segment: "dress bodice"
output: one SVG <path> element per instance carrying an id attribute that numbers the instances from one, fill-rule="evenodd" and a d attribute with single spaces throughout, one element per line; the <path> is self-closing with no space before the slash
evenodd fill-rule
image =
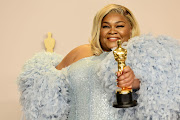
<path id="1" fill-rule="evenodd" d="M 98 80 L 96 67 L 99 62 L 104 58 L 106 54 L 102 54 L 102 55 L 94 57 L 94 56 L 86 58 L 84 58 L 78 61 L 70 66 L 68 72 L 68 79 L 70 83 L 71 88 L 71 98 L 69 120 L 110 120 L 109 104 L 106 95 L 105 91 L 103 90 L 99 80 Z"/>

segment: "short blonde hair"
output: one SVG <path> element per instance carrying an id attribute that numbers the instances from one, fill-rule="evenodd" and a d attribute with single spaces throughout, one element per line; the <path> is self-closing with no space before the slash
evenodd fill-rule
<path id="1" fill-rule="evenodd" d="M 91 39 L 90 44 L 91 42 L 91 48 L 94 55 L 100 55 L 103 51 L 100 44 L 100 33 L 101 23 L 104 17 L 108 14 L 112 12 L 115 12 L 120 14 L 124 16 L 125 16 L 125 17 L 129 22 L 132 28 L 132 33 L 131 37 L 134 37 L 140 35 L 140 31 L 139 26 L 134 16 L 131 11 L 127 8 L 123 6 L 115 4 L 110 4 L 108 5 L 103 8 L 98 12 L 97 13 L 94 18 L 93 22 L 93 26 L 91 34 Z"/>

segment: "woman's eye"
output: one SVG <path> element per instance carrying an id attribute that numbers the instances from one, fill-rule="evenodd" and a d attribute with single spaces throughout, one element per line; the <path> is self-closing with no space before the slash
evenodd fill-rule
<path id="1" fill-rule="evenodd" d="M 117 28 L 122 27 L 124 27 L 124 25 L 120 25 L 116 26 Z"/>
<path id="2" fill-rule="evenodd" d="M 103 28 L 108 28 L 110 27 L 105 25 L 103 26 L 101 27 Z"/>

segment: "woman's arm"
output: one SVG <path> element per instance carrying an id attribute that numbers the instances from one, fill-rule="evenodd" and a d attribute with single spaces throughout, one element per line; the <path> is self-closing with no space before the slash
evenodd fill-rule
<path id="1" fill-rule="evenodd" d="M 74 60 L 77 54 L 77 49 L 76 48 L 74 49 L 66 55 L 62 61 L 56 66 L 56 69 L 61 70 L 61 69 L 66 67 L 73 63 Z"/>
<path id="2" fill-rule="evenodd" d="M 132 85 L 132 89 L 136 89 L 136 90 L 140 89 L 140 80 L 136 78 L 135 77 L 133 84 Z"/>

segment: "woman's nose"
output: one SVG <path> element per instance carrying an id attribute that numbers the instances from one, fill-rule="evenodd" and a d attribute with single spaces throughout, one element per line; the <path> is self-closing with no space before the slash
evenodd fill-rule
<path id="1" fill-rule="evenodd" d="M 111 28 L 109 32 L 109 34 L 117 34 L 117 30 L 116 32 L 115 28 Z"/>

